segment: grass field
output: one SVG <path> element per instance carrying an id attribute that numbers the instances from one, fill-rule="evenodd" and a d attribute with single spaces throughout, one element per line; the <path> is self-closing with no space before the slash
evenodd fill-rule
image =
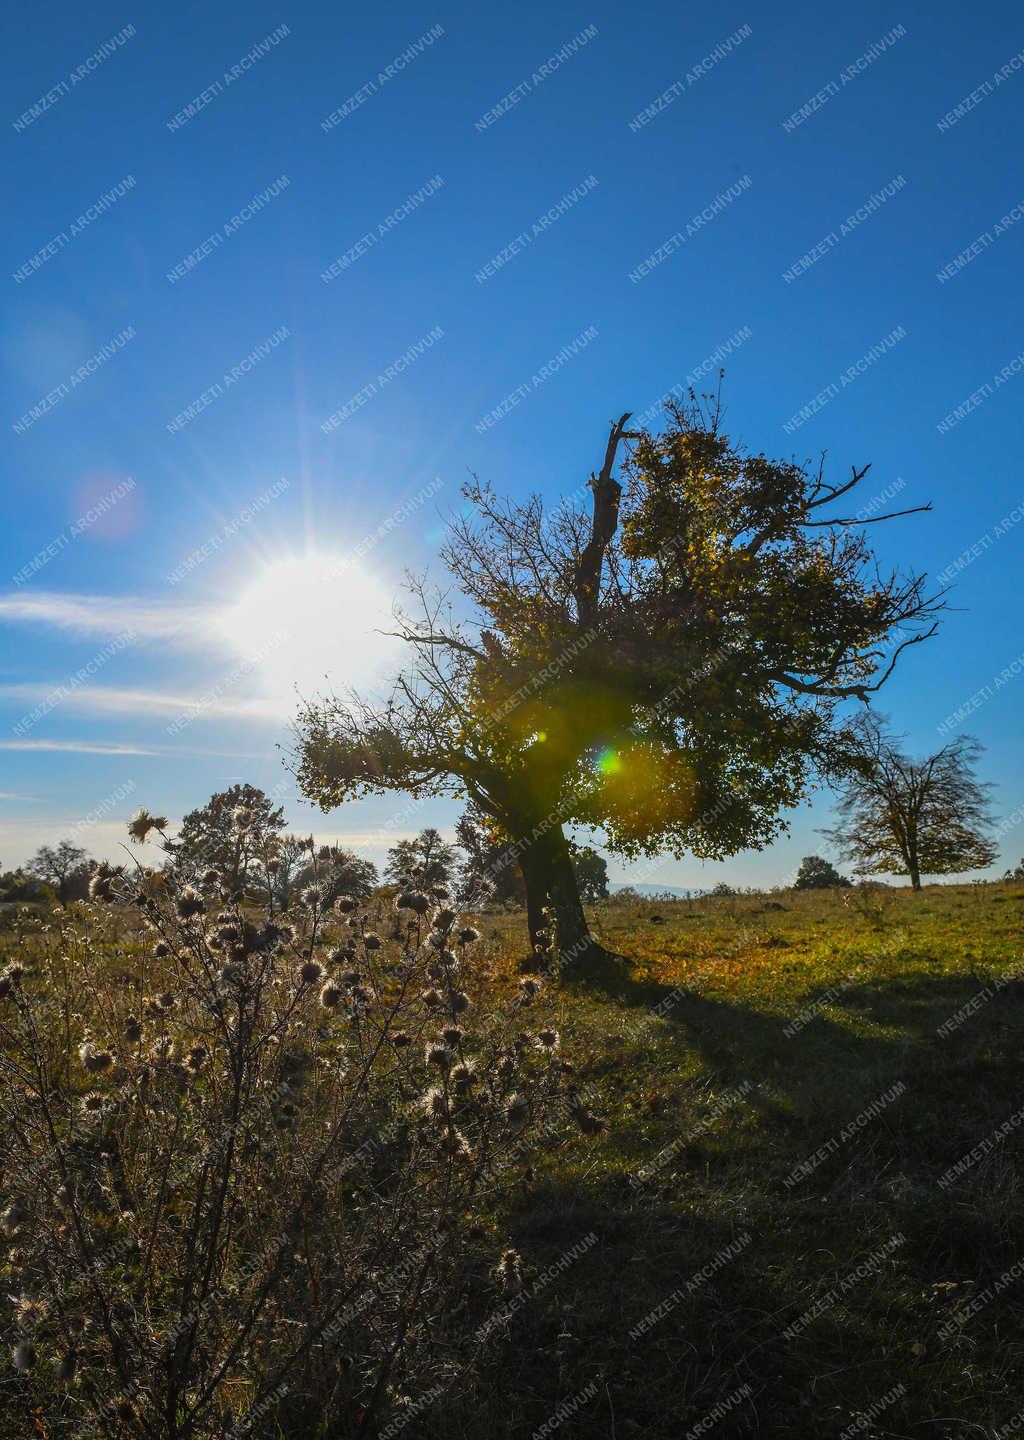
<path id="1" fill-rule="evenodd" d="M 566 1401 L 596 1386 L 560 1433 L 587 1436 L 683 1436 L 699 1425 L 719 1436 L 989 1436 L 1016 1433 L 1024 1406 L 1022 1248 L 1021 1144 L 1023 982 L 1011 978 L 1020 967 L 1024 888 L 994 885 L 890 890 L 866 913 L 834 892 L 610 905 L 591 917 L 605 944 L 625 958 L 596 983 L 569 982 L 559 1002 L 563 1043 L 609 1121 L 609 1134 L 551 1156 L 529 1192 L 515 1197 L 513 1238 L 542 1276 L 591 1234 L 597 1239 L 524 1307 L 492 1371 L 500 1394 L 481 1434 L 531 1434 Z M 497 966 L 515 951 L 521 925 L 485 925 Z M 423 1433 L 472 1434 L 466 1414 Z M 986 1152 L 947 1184 L 942 1177 L 981 1143 Z"/>
<path id="2" fill-rule="evenodd" d="M 512 1243 L 526 1260 L 525 1286 L 482 1350 L 482 1375 L 453 1386 L 405 1427 L 405 1435 L 460 1440 L 478 1436 L 679 1437 L 1002 1436 L 1024 1426 L 1021 1153 L 1024 998 L 1021 940 L 1024 886 L 994 885 L 879 891 L 874 902 L 839 891 L 677 901 L 611 901 L 591 911 L 591 923 L 615 958 L 597 975 L 567 975 L 553 993 L 563 1052 L 588 1103 L 608 1121 L 606 1134 L 557 1140 L 496 1212 L 480 1217 L 483 1248 Z M 496 980 L 516 972 L 526 945 L 523 917 L 485 915 L 479 965 Z"/>

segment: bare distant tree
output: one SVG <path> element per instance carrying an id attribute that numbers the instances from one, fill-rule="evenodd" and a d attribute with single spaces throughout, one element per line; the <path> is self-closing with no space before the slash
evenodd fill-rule
<path id="1" fill-rule="evenodd" d="M 53 887 L 61 904 L 66 906 L 70 900 L 84 898 L 88 893 L 89 871 L 85 850 L 66 839 L 59 842 L 56 847 L 44 846 L 26 863 L 25 870 L 43 880 Z"/>
<path id="2" fill-rule="evenodd" d="M 922 875 L 956 874 L 989 866 L 998 853 L 988 834 L 993 821 L 987 804 L 990 785 L 977 781 L 973 768 L 983 746 L 971 736 L 959 737 L 920 762 L 909 759 L 899 748 L 899 738 L 886 733 L 881 718 L 866 712 L 852 723 L 851 769 L 839 786 L 839 825 L 825 832 L 859 874 L 885 873 L 909 875 L 913 889 L 920 889 Z"/>

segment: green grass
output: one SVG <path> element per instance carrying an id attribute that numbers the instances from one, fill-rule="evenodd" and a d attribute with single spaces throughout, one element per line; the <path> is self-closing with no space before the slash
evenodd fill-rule
<path id="1" fill-rule="evenodd" d="M 605 944 L 622 957 L 597 978 L 574 977 L 558 999 L 564 1049 L 609 1121 L 609 1134 L 550 1154 L 527 1189 L 511 1198 L 508 1233 L 540 1275 L 592 1232 L 598 1239 L 524 1305 L 488 1361 L 501 1397 L 478 1432 L 479 1407 L 453 1403 L 422 1432 L 433 1436 L 530 1435 L 565 1401 L 594 1383 L 598 1392 L 559 1427 L 563 1436 L 681 1436 L 746 1386 L 708 1432 L 720 1436 L 836 1437 L 899 1384 L 906 1390 L 859 1434 L 896 1436 L 993 1435 L 1024 1408 L 1024 1279 L 999 1281 L 1024 1255 L 1020 1130 L 1014 1129 L 946 1189 L 939 1178 L 1024 1105 L 1024 982 L 1002 983 L 1020 967 L 1024 891 L 1017 885 L 891 891 L 871 917 L 844 903 L 840 893 L 600 906 L 591 917 Z M 520 945 L 521 921 L 485 920 L 495 965 L 511 963 Z M 678 1304 L 636 1340 L 629 1331 L 678 1289 Z M 979 994 L 979 1007 L 945 1037 L 937 1030 Z M 822 1147 L 823 1159 L 801 1179 L 785 1181 Z M 784 1331 L 817 1305 L 821 1311 L 788 1338 Z M 958 1325 L 953 1317 L 977 1298 L 981 1308 Z M 841 1136 L 874 1103 L 878 1112 Z M 703 1283 L 689 1283 L 709 1264 L 714 1270 Z"/>
<path id="2" fill-rule="evenodd" d="M 1012 1130 L 945 1188 L 943 1174 L 1024 1107 L 1024 991 L 1023 886 L 1008 884 L 890 891 L 868 911 L 840 892 L 662 902 L 608 902 L 590 914 L 595 930 L 615 955 L 597 974 L 570 973 L 553 993 L 563 1051 L 589 1104 L 607 1118 L 607 1134 L 556 1142 L 496 1211 L 481 1218 L 480 1277 L 467 1276 L 465 1324 L 477 1326 L 481 1275 L 498 1245 L 513 1244 L 524 1256 L 527 1278 L 517 1311 L 483 1346 L 479 1373 L 461 1376 L 401 1432 L 410 1440 L 529 1437 L 581 1396 L 552 1433 L 567 1437 L 684 1437 L 709 1416 L 720 1417 L 699 1434 L 832 1440 L 899 1386 L 903 1391 L 857 1434 L 889 1437 L 995 1436 L 1024 1409 L 1024 1198 L 1020 1178 L 1024 1126 Z M 522 916 L 481 916 L 483 968 L 497 977 L 517 970 L 526 948 Z M 640 1336 L 630 1334 L 672 1296 L 675 1303 Z M 939 1028 L 980 997 L 972 1012 L 946 1035 Z M 1000 1281 L 1019 1262 L 1021 1279 Z"/>

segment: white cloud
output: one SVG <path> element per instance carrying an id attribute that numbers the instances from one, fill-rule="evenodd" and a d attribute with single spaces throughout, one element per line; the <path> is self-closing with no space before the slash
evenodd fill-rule
<path id="1" fill-rule="evenodd" d="M 154 756 L 160 752 L 151 749 L 122 744 L 84 741 L 18 740 L 0 740 L 0 750 L 54 752 L 69 752 L 90 754 Z"/>
<path id="2" fill-rule="evenodd" d="M 81 713 L 107 715 L 127 714 L 176 718 L 245 719 L 278 722 L 292 715 L 296 708 L 294 700 L 220 696 L 215 685 L 205 692 L 195 693 L 84 685 L 72 688 L 44 682 L 23 682 L 0 686 L 0 701 L 10 699 L 32 704 L 44 703 L 56 696 L 62 708 Z"/>
<path id="3" fill-rule="evenodd" d="M 80 636 L 112 638 L 130 632 L 140 639 L 160 639 L 190 648 L 224 647 L 215 622 L 215 613 L 210 607 L 194 606 L 136 598 L 35 592 L 31 594 L 11 593 L 0 595 L 0 621 L 47 625 Z"/>

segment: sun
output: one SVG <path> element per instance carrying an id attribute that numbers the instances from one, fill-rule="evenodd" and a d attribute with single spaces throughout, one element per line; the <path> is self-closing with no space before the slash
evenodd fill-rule
<path id="1" fill-rule="evenodd" d="M 379 580 L 350 559 L 316 552 L 281 559 L 266 565 L 243 591 L 239 599 L 221 612 L 217 628 L 266 693 L 283 701 L 298 694 L 306 697 L 329 687 L 337 688 L 367 682 L 390 658 L 397 642 L 378 631 L 391 629 L 391 597 Z"/>

